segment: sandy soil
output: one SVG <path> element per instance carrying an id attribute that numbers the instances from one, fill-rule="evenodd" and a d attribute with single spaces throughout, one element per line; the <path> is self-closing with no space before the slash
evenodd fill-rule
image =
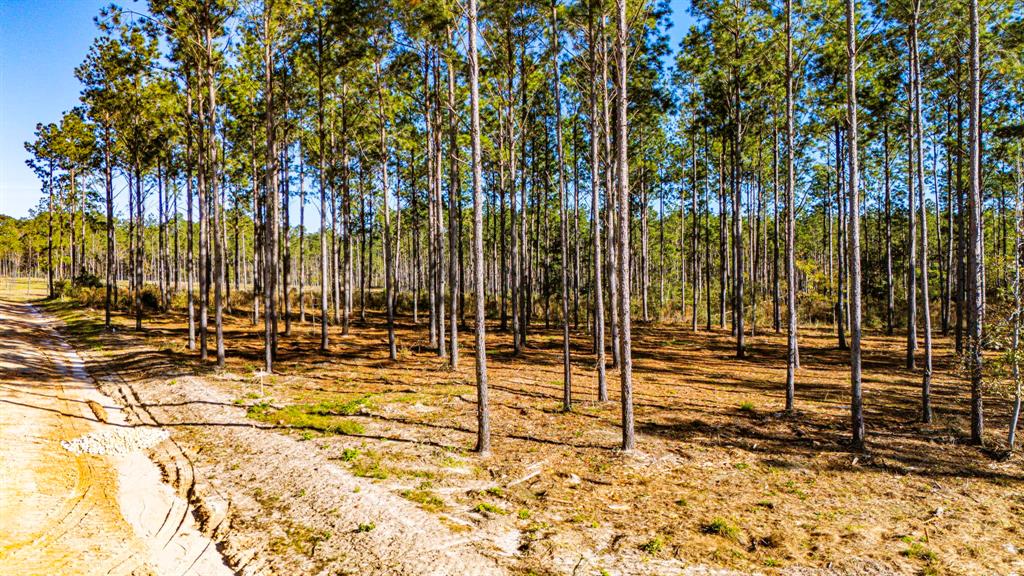
<path id="1" fill-rule="evenodd" d="M 453 530 L 409 501 L 366 478 L 359 478 L 330 460 L 332 455 L 312 443 L 299 442 L 279 433 L 280 426 L 255 424 L 246 417 L 246 409 L 204 378 L 192 376 L 190 368 L 161 355 L 118 327 L 117 334 L 104 336 L 120 341 L 116 350 L 104 350 L 79 337 L 76 344 L 86 344 L 81 353 L 102 390 L 128 411 L 133 421 L 170 430 L 173 440 L 160 445 L 153 455 L 178 493 L 195 505 L 202 529 L 211 535 L 230 566 L 242 575 L 272 574 L 447 575 L 487 576 L 506 573 L 495 558 L 501 551 L 462 530 Z"/>
<path id="2" fill-rule="evenodd" d="M 4 574 L 101 574 L 226 576 L 232 574 L 209 539 L 198 531 L 187 503 L 162 481 L 158 467 L 142 452 L 136 451 L 114 457 L 71 453 L 60 445 L 90 432 L 125 429 L 128 425 L 120 408 L 95 388 L 77 354 L 53 328 L 53 322 L 30 305 L 0 301 L 0 458 L 3 471 L 0 477 L 0 565 Z M 107 422 L 100 421 L 90 403 L 98 403 Z"/>
<path id="3" fill-rule="evenodd" d="M 848 446 L 848 353 L 836 349 L 834 334 L 826 327 L 802 326 L 796 415 L 781 414 L 784 336 L 761 332 L 749 341 L 749 359 L 736 361 L 728 330 L 692 332 L 674 321 L 639 323 L 634 334 L 635 396 L 640 454 L 625 456 L 618 449 L 617 374 L 609 372 L 610 403 L 596 402 L 585 322 L 574 334 L 574 410 L 561 411 L 560 330 L 537 325 L 524 352 L 513 355 L 508 335 L 489 325 L 488 343 L 494 454 L 488 459 L 471 453 L 475 430 L 471 332 L 462 330 L 462 366 L 454 372 L 427 347 L 426 322 L 398 317 L 399 362 L 388 361 L 383 316 L 374 310 L 345 337 L 332 326 L 332 351 L 318 354 L 316 325 L 293 323 L 291 336 L 282 335 L 276 375 L 261 374 L 261 329 L 251 325 L 242 301 L 227 323 L 228 368 L 219 371 L 187 349 L 185 319 L 179 311 L 151 312 L 139 333 L 128 316 L 115 315 L 116 333 L 103 332 L 101 314 L 70 301 L 46 304 L 60 318 L 107 394 L 136 412 L 135 418 L 170 429 L 178 452 L 158 455 L 172 484 L 193 502 L 233 568 L 247 574 L 471 574 L 475 573 L 652 575 L 761 573 L 799 575 L 1024 574 L 1024 460 L 966 444 L 967 396 L 949 338 L 936 338 L 935 424 L 917 423 L 920 372 L 903 369 L 903 336 L 866 333 L 865 394 L 869 430 L 867 454 L 851 453 Z M 1008 403 L 988 390 L 989 447 L 997 446 Z"/>

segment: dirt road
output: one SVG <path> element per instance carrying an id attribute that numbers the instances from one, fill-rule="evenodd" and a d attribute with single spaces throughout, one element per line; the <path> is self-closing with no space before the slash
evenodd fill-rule
<path id="1" fill-rule="evenodd" d="M 156 466 L 139 450 L 116 456 L 74 454 L 60 444 L 93 433 L 122 434 L 131 429 L 117 405 L 97 391 L 77 354 L 58 334 L 52 322 L 29 304 L 0 300 L 0 572 L 9 575 L 63 574 L 184 575 L 220 576 L 232 574 L 211 542 L 196 529 L 187 504 L 164 483 Z M 101 422 L 89 401 L 102 406 L 106 422 Z"/>

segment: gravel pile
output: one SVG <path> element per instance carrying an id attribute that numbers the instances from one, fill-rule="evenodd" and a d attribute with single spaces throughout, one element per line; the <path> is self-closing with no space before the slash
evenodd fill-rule
<path id="1" fill-rule="evenodd" d="M 170 436 L 167 431 L 159 428 L 134 427 L 104 430 L 87 434 L 78 438 L 71 440 L 62 441 L 62 446 L 67 450 L 77 454 L 86 453 L 100 455 L 123 455 L 138 450 L 142 450 L 156 445 Z"/>

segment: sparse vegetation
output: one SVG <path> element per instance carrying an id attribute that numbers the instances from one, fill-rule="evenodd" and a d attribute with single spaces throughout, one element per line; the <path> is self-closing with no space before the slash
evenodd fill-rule
<path id="1" fill-rule="evenodd" d="M 432 512 L 444 511 L 447 507 L 444 501 L 432 491 L 423 488 L 414 490 L 405 490 L 401 492 L 402 496 L 407 499 L 418 504 L 423 509 Z"/>
<path id="2" fill-rule="evenodd" d="M 664 541 L 660 535 L 657 535 L 640 545 L 641 550 L 651 555 L 655 555 L 663 549 Z"/>
<path id="3" fill-rule="evenodd" d="M 273 407 L 267 402 L 262 402 L 251 405 L 247 410 L 247 417 L 265 423 L 292 428 L 313 430 L 328 434 L 353 435 L 362 435 L 365 431 L 363 424 L 331 415 L 326 415 L 320 405 L 291 405 L 278 409 Z"/>
<path id="4" fill-rule="evenodd" d="M 741 535 L 740 529 L 733 525 L 723 518 L 717 517 L 701 525 L 701 531 L 706 534 L 720 536 L 734 541 L 738 541 Z"/>
<path id="5" fill-rule="evenodd" d="M 490 503 L 484 502 L 480 502 L 473 507 L 473 511 L 479 513 L 488 513 L 500 515 L 504 515 L 507 514 L 507 511 L 500 507 L 496 505 Z"/>

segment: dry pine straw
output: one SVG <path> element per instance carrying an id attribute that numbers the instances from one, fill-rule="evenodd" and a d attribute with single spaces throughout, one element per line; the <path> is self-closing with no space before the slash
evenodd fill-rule
<path id="1" fill-rule="evenodd" d="M 513 356 L 509 335 L 489 325 L 488 356 L 494 456 L 481 460 L 470 452 L 476 438 L 472 332 L 463 327 L 460 369 L 454 372 L 427 347 L 426 314 L 417 327 L 408 316 L 398 316 L 399 362 L 388 362 L 384 318 L 374 312 L 366 325 L 356 321 L 348 337 L 332 326 L 330 354 L 317 353 L 319 325 L 292 323 L 292 336 L 281 336 L 276 376 L 261 377 L 262 333 L 243 316 L 229 318 L 227 370 L 216 376 L 186 349 L 184 316 L 175 313 L 145 319 L 144 345 L 212 377 L 206 380 L 236 396 L 240 406 L 268 402 L 270 411 L 293 404 L 328 406 L 326 419 L 358 423 L 356 434 L 325 434 L 315 429 L 286 428 L 286 432 L 317 443 L 351 471 L 387 485 L 439 516 L 454 530 L 465 529 L 467 515 L 499 518 L 523 532 L 511 567 L 539 572 L 560 555 L 575 555 L 577 549 L 766 571 L 798 566 L 952 574 L 1019 572 L 1024 561 L 1024 467 L 1019 456 L 1003 460 L 963 443 L 968 424 L 966 387 L 955 375 L 950 340 L 936 337 L 934 391 L 935 424 L 917 424 L 920 373 L 903 368 L 903 337 L 866 334 L 864 361 L 868 454 L 856 456 L 847 449 L 849 359 L 826 328 L 802 327 L 796 415 L 782 415 L 785 335 L 767 334 L 749 338 L 748 359 L 737 360 L 728 330 L 696 333 L 681 324 L 638 324 L 634 330 L 634 396 L 640 454 L 625 456 L 618 452 L 618 373 L 608 370 L 609 403 L 596 402 L 596 376 L 585 328 L 574 332 L 574 411 L 561 412 L 561 342 L 558 328 L 534 330 L 522 355 Z M 56 305 L 52 309 L 81 327 L 101 319 L 97 312 Z M 118 317 L 119 332 L 102 338 L 105 349 L 116 350 L 118 339 L 134 338 L 129 317 Z M 990 431 L 1005 423 L 1005 402 L 988 402 Z"/>

